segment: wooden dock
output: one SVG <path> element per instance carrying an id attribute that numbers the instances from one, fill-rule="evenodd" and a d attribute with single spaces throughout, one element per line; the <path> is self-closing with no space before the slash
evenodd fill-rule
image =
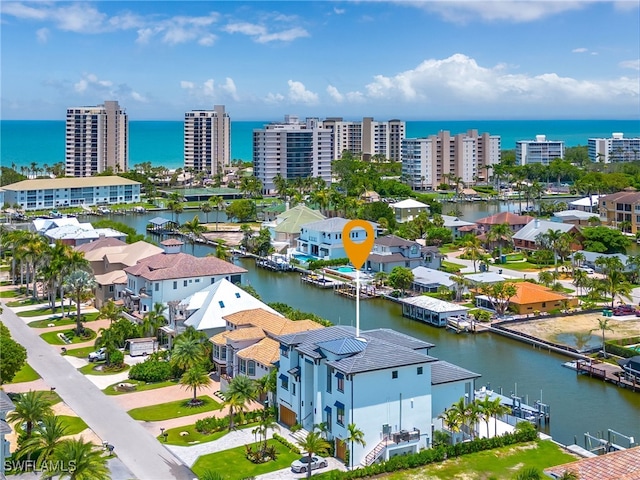
<path id="1" fill-rule="evenodd" d="M 629 388 L 640 393 L 640 382 L 635 376 L 631 376 L 627 374 L 618 366 L 596 360 L 591 360 L 579 359 L 576 363 L 576 370 L 577 374 L 584 374 L 594 378 L 598 378 L 625 388 Z"/>
<path id="2" fill-rule="evenodd" d="M 317 275 L 313 274 L 303 274 L 299 277 L 301 281 L 322 289 L 329 289 L 334 288 L 337 286 L 343 285 L 343 282 L 342 282 L 328 278 L 321 277 Z"/>
<path id="3" fill-rule="evenodd" d="M 356 297 L 356 290 L 355 285 L 344 283 L 334 287 L 334 293 L 336 294 L 355 299 Z M 360 285 L 360 292 L 359 296 L 361 300 L 367 299 L 371 299 L 380 296 L 376 291 L 374 287 L 364 285 Z"/>

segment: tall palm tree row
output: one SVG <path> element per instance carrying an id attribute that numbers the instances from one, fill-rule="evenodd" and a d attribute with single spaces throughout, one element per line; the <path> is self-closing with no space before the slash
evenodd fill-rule
<path id="1" fill-rule="evenodd" d="M 444 411 L 439 417 L 443 421 L 443 425 L 454 435 L 462 431 L 467 430 L 471 438 L 475 438 L 476 434 L 480 434 L 478 426 L 480 421 L 484 421 L 486 425 L 486 433 L 488 438 L 490 436 L 489 427 L 490 418 L 493 417 L 495 421 L 494 430 L 494 435 L 496 435 L 498 430 L 497 423 L 498 417 L 507 414 L 511 411 L 509 407 L 501 403 L 500 398 L 491 399 L 488 396 L 481 400 L 476 399 L 472 402 L 467 402 L 463 396 L 449 408 Z"/>

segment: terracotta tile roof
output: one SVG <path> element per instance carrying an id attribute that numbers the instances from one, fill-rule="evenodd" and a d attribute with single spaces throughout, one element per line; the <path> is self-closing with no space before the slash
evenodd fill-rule
<path id="1" fill-rule="evenodd" d="M 476 221 L 477 224 L 490 225 L 499 225 L 504 223 L 508 223 L 510 225 L 524 225 L 535 219 L 530 216 L 523 216 L 514 214 L 510 212 L 501 212 L 496 214 L 480 219 Z"/>
<path id="2" fill-rule="evenodd" d="M 161 245 L 167 246 L 182 245 L 185 243 L 177 239 L 170 238 L 161 242 Z"/>
<path id="3" fill-rule="evenodd" d="M 281 335 L 291 333 L 295 333 L 324 327 L 314 322 L 308 320 L 294 321 L 279 316 L 257 307 L 257 309 L 245 310 L 222 317 L 228 322 L 237 326 L 248 325 L 259 327 L 267 333 L 273 335 Z"/>
<path id="4" fill-rule="evenodd" d="M 562 475 L 565 471 L 571 471 L 575 472 L 580 480 L 636 480 L 640 479 L 640 447 L 635 447 L 630 449 L 614 452 L 595 457 L 582 459 L 577 461 L 560 465 L 545 469 L 545 473 L 552 476 L 552 478 L 557 478 Z"/>
<path id="5" fill-rule="evenodd" d="M 160 253 L 141 260 L 135 265 L 124 269 L 129 274 L 141 277 L 151 281 L 196 277 L 214 276 L 221 275 L 246 273 L 247 270 L 225 261 L 214 257 L 195 257 L 191 255 L 183 253 L 168 254 L 164 253 Z"/>
<path id="6" fill-rule="evenodd" d="M 519 282 L 514 284 L 517 290 L 517 292 L 515 296 L 511 298 L 510 303 L 519 304 L 519 305 L 542 302 L 552 302 L 561 300 L 565 300 L 569 297 L 553 291 L 547 287 L 529 282 Z"/>
<path id="7" fill-rule="evenodd" d="M 237 352 L 238 357 L 248 360 L 253 360 L 266 366 L 270 366 L 279 359 L 280 352 L 279 351 L 279 342 L 269 338 L 265 338 L 248 347 Z"/>
<path id="8" fill-rule="evenodd" d="M 613 194 L 607 195 L 599 199 L 600 202 L 612 202 L 605 205 L 609 206 L 613 203 L 634 204 L 640 202 L 640 192 L 631 190 L 625 190 Z"/>
<path id="9" fill-rule="evenodd" d="M 226 345 L 226 340 L 227 336 L 230 331 L 224 331 L 215 335 L 208 340 L 213 343 L 219 345 Z"/>
<path id="10" fill-rule="evenodd" d="M 124 241 L 111 237 L 104 237 L 96 240 L 92 242 L 86 243 L 75 247 L 75 250 L 86 254 L 87 253 L 100 248 L 106 247 L 123 246 L 128 245 Z"/>
<path id="11" fill-rule="evenodd" d="M 241 328 L 227 332 L 226 339 L 232 341 L 251 340 L 255 339 L 256 340 L 264 338 L 265 334 L 261 327 L 245 327 Z"/>

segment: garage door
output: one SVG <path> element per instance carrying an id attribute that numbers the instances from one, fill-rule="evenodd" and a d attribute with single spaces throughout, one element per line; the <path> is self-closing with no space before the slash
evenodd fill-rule
<path id="1" fill-rule="evenodd" d="M 346 442 L 340 439 L 336 439 L 335 456 L 337 458 L 341 460 L 345 460 L 346 456 Z"/>
<path id="2" fill-rule="evenodd" d="M 285 425 L 290 427 L 296 424 L 296 415 L 293 411 L 282 405 L 280 405 L 279 416 L 281 422 Z"/>

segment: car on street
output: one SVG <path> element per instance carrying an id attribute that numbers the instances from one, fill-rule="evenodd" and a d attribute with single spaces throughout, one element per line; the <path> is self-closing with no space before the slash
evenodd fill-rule
<path id="1" fill-rule="evenodd" d="M 304 473 L 309 470 L 313 470 L 321 468 L 327 467 L 328 464 L 326 459 L 322 457 L 318 456 L 312 456 L 310 459 L 308 455 L 306 455 L 291 463 L 291 468 L 294 473 Z"/>
<path id="2" fill-rule="evenodd" d="M 595 273 L 594 269 L 593 269 L 589 267 L 578 267 L 577 270 L 579 270 L 583 271 L 588 274 L 593 274 Z"/>
<path id="3" fill-rule="evenodd" d="M 102 361 L 106 360 L 106 349 L 107 348 L 103 347 L 96 351 L 89 353 L 88 357 L 88 361 L 91 362 L 95 362 Z"/>

